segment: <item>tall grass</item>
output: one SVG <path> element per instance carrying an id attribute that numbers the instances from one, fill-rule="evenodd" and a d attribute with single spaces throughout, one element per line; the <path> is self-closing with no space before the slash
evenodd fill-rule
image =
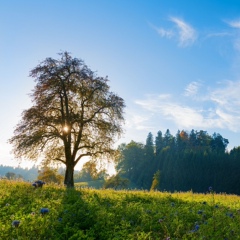
<path id="1" fill-rule="evenodd" d="M 77 239 L 100 239 L 161 239 L 207 239 L 211 240 L 230 239 L 240 239 L 240 197 L 235 195 L 215 194 L 214 191 L 203 194 L 198 194 L 190 192 L 178 192 L 174 193 L 162 192 L 125 191 L 83 189 L 66 189 L 63 187 L 51 185 L 46 185 L 41 189 L 33 189 L 30 183 L 17 182 L 2 180 L 0 182 L 0 239 L 6 240 L 19 239 L 27 240 L 40 239 L 54 239 L 59 240 L 63 239 L 72 240 Z M 41 208 L 48 208 L 49 212 L 45 214 L 40 214 Z M 14 226 L 13 221 L 16 220 L 20 221 L 19 226 Z"/>

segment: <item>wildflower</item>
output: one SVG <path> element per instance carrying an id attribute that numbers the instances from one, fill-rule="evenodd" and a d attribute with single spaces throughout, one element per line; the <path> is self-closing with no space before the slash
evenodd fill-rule
<path id="1" fill-rule="evenodd" d="M 46 183 L 40 180 L 38 180 L 36 181 L 31 185 L 36 188 L 40 187 L 40 188 Z"/>
<path id="2" fill-rule="evenodd" d="M 9 206 L 11 204 L 7 203 L 6 202 L 6 206 Z"/>
<path id="3" fill-rule="evenodd" d="M 226 216 L 228 216 L 232 218 L 234 218 L 234 217 L 233 213 L 228 213 L 230 212 L 226 213 Z"/>
<path id="4" fill-rule="evenodd" d="M 205 201 L 203 202 L 201 203 L 205 205 L 208 203 Z"/>
<path id="5" fill-rule="evenodd" d="M 195 223 L 195 228 L 189 232 L 193 233 L 199 230 L 200 226 L 196 223 L 198 222 Z"/>
<path id="6" fill-rule="evenodd" d="M 198 224 L 196 225 L 195 226 L 195 231 L 199 230 L 200 226 Z"/>
<path id="7" fill-rule="evenodd" d="M 31 212 L 31 216 L 34 216 L 35 214 L 35 212 Z"/>
<path id="8" fill-rule="evenodd" d="M 163 219 L 159 219 L 158 222 L 160 223 L 164 221 Z"/>
<path id="9" fill-rule="evenodd" d="M 211 186 L 208 188 L 209 192 L 212 192 L 213 190 Z"/>
<path id="10" fill-rule="evenodd" d="M 198 214 L 202 214 L 203 212 L 204 211 L 200 210 L 199 209 Z"/>
<path id="11" fill-rule="evenodd" d="M 49 213 L 50 210 L 47 208 L 42 208 L 40 211 L 41 214 L 44 214 Z"/>
<path id="12" fill-rule="evenodd" d="M 12 227 L 19 227 L 20 223 L 20 221 L 18 220 L 14 220 L 12 223 Z"/>
<path id="13" fill-rule="evenodd" d="M 174 207 L 175 206 L 174 202 L 171 202 L 171 206 Z"/>

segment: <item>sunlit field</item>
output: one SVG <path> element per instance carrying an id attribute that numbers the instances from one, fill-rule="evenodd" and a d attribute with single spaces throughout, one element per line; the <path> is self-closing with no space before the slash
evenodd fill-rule
<path id="1" fill-rule="evenodd" d="M 17 239 L 54 239 L 58 240 L 65 239 L 71 240 L 76 239 L 110 239 L 183 239 L 207 239 L 211 240 L 230 239 L 240 239 L 240 197 L 235 195 L 215 194 L 214 189 L 210 192 L 206 186 L 206 194 L 196 194 L 191 192 L 181 193 L 130 191 L 98 190 L 83 188 L 66 190 L 66 188 L 52 185 L 44 185 L 43 188 L 34 189 L 30 183 L 18 182 L 4 180 L 0 180 L 0 239 L 8 240 Z"/>

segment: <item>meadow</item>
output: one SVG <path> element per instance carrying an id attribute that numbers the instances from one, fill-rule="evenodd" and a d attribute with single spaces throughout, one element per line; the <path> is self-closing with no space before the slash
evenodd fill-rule
<path id="1" fill-rule="evenodd" d="M 132 191 L 97 190 L 84 188 L 67 189 L 62 186 L 49 185 L 47 184 L 42 188 L 34 189 L 30 183 L 0 180 L 0 239 L 7 240 L 49 239 L 64 240 L 73 240 L 86 239 L 90 240 L 137 239 L 158 239 L 162 240 L 183 239 L 207 239 L 211 240 L 230 239 L 240 239 L 240 197 L 235 195 L 219 194 L 215 194 L 213 189 L 206 188 L 206 193 L 200 194 L 189 192 L 177 192 L 173 193 L 165 192 Z"/>

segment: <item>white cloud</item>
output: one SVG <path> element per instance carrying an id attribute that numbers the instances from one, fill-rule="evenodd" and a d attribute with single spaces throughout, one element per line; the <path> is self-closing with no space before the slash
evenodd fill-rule
<path id="1" fill-rule="evenodd" d="M 240 51 L 240 38 L 238 37 L 236 37 L 233 42 L 233 47 L 238 51 Z"/>
<path id="2" fill-rule="evenodd" d="M 149 128 L 147 124 L 150 120 L 151 116 L 151 114 L 142 114 L 142 112 L 140 113 L 135 109 L 127 108 L 126 111 L 126 116 L 125 127 L 128 129 L 133 129 L 138 130 L 147 129 Z"/>
<path id="3" fill-rule="evenodd" d="M 165 37 L 170 39 L 171 38 L 174 36 L 174 32 L 171 30 L 166 30 L 162 28 L 156 28 L 156 30 L 161 37 Z"/>
<path id="4" fill-rule="evenodd" d="M 169 95 L 148 95 L 143 99 L 134 102 L 143 109 L 141 112 L 144 116 L 148 116 L 150 117 L 145 119 L 144 125 L 153 127 L 152 124 L 160 124 L 154 121 L 154 119 L 160 119 L 168 121 L 169 125 L 173 124 L 180 129 L 217 129 L 215 128 L 227 129 L 234 132 L 240 131 L 240 99 L 239 95 L 240 89 L 240 81 L 228 81 L 216 89 L 210 91 L 206 91 L 205 95 L 197 100 L 199 101 L 194 102 L 195 106 L 192 108 L 192 101 L 187 104 L 183 104 L 180 99 L 174 99 L 174 97 Z M 185 90 L 184 98 L 193 96 L 197 92 L 200 85 L 196 81 L 188 85 Z M 204 103 L 198 100 L 202 98 L 203 102 L 208 101 L 208 107 L 204 107 Z"/>
<path id="5" fill-rule="evenodd" d="M 240 89 L 240 81 L 226 81 L 225 83 L 224 81 L 224 86 L 221 88 L 215 89 L 215 90 L 211 92 L 210 97 L 211 100 L 217 104 L 217 106 L 225 112 L 231 113 L 235 115 L 236 116 L 240 117 L 240 99 L 239 95 Z"/>
<path id="6" fill-rule="evenodd" d="M 177 28 L 178 28 L 179 40 L 179 45 L 183 47 L 185 47 L 193 44 L 197 38 L 197 34 L 196 30 L 184 21 L 180 19 L 175 17 L 171 17 L 170 20 L 171 21 L 176 24 Z"/>
<path id="7" fill-rule="evenodd" d="M 189 106 L 181 104 L 169 98 L 163 98 L 161 95 L 157 96 L 152 95 L 147 97 L 147 99 L 141 100 L 137 100 L 136 103 L 143 108 L 148 111 L 154 113 L 153 117 L 156 117 L 156 115 L 161 115 L 165 119 L 173 123 L 178 127 L 182 129 L 186 128 L 187 129 L 203 127 L 206 128 L 216 127 L 216 125 L 220 125 L 218 121 L 212 117 L 211 121 L 209 121 L 209 117 L 214 114 L 209 110 L 206 116 L 201 108 L 193 108 Z"/>
<path id="8" fill-rule="evenodd" d="M 173 24 L 174 23 L 177 28 L 172 27 L 167 29 L 162 27 L 159 28 L 149 23 L 150 26 L 162 37 L 169 38 L 167 39 L 177 38 L 178 42 L 179 42 L 179 46 L 184 47 L 190 46 L 191 45 L 195 42 L 197 38 L 197 34 L 196 30 L 184 21 L 178 18 L 174 17 L 170 17 L 169 21 L 170 20 Z"/>
<path id="9" fill-rule="evenodd" d="M 205 39 L 215 37 L 225 37 L 233 35 L 229 32 L 225 31 L 222 32 L 212 32 L 207 34 L 205 38 Z"/>
<path id="10" fill-rule="evenodd" d="M 240 20 L 233 20 L 231 21 L 226 21 L 229 26 L 233 28 L 236 28 L 240 29 Z"/>
<path id="11" fill-rule="evenodd" d="M 195 82 L 191 82 L 190 85 L 189 83 L 185 89 L 184 95 L 187 96 L 195 96 L 198 92 L 198 91 L 201 86 L 202 85 L 198 82 L 194 81 Z"/>
<path id="12" fill-rule="evenodd" d="M 232 31 L 233 41 L 233 47 L 238 51 L 240 51 L 240 39 L 239 35 L 240 25 L 240 19 L 237 20 L 225 21 L 231 28 L 235 29 L 235 31 Z"/>

